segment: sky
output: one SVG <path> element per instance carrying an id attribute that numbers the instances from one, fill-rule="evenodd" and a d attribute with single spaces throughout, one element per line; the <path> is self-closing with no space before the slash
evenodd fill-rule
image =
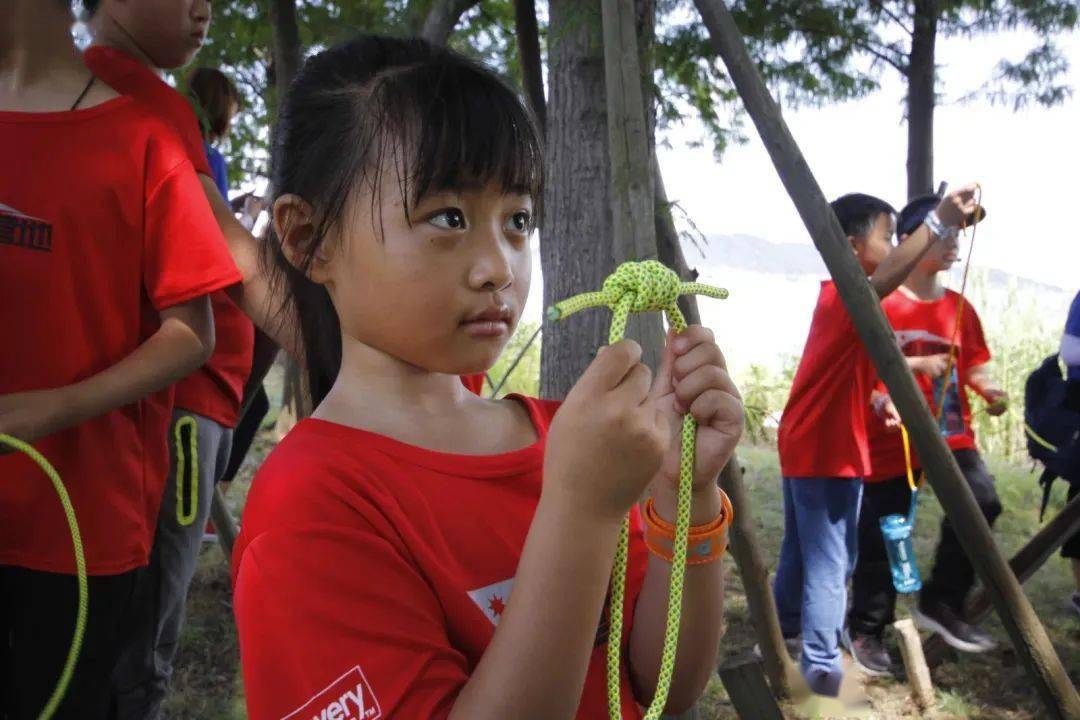
<path id="1" fill-rule="evenodd" d="M 964 105 L 953 101 L 988 81 L 1000 58 L 1020 59 L 1036 42 L 1029 33 L 1012 32 L 981 38 L 939 40 L 939 89 L 945 96 L 935 115 L 935 185 L 944 179 L 954 188 L 973 181 L 981 184 L 990 218 L 980 230 L 971 265 L 996 268 L 1069 289 L 1080 287 L 1080 225 L 1072 220 L 1068 211 L 1080 203 L 1077 167 L 1080 162 L 1080 33 L 1060 39 L 1070 61 L 1069 84 L 1078 90 L 1065 104 L 1051 109 L 1032 106 L 1018 112 L 980 100 Z M 728 149 L 719 165 L 708 148 L 686 148 L 686 140 L 703 134 L 694 124 L 668 134 L 673 148 L 659 151 L 660 161 L 670 199 L 678 201 L 705 234 L 748 234 L 779 243 L 811 242 L 751 123 L 747 123 L 748 144 Z M 888 67 L 880 90 L 862 100 L 785 113 L 787 122 L 828 199 L 853 191 L 875 194 L 901 208 L 906 197 L 906 124 L 902 122 L 904 89 L 899 74 Z"/>

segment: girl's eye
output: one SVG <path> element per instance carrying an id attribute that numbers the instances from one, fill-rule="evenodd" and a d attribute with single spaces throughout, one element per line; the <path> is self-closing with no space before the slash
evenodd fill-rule
<path id="1" fill-rule="evenodd" d="M 459 209 L 455 208 L 451 208 L 438 212 L 429 219 L 430 223 L 444 230 L 457 230 L 464 229 L 466 224 L 464 213 Z"/>
<path id="2" fill-rule="evenodd" d="M 514 214 L 509 220 L 507 225 L 507 229 L 518 233 L 526 233 L 530 232 L 532 219 L 530 213 L 525 211 L 521 211 Z"/>

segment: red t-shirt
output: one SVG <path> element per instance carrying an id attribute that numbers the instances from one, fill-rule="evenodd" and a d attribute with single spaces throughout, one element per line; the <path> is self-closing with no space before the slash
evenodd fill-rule
<path id="1" fill-rule="evenodd" d="M 865 426 L 871 391 L 876 378 L 876 372 L 832 281 L 824 281 L 815 308 L 807 341 L 778 430 L 778 444 L 782 475 L 786 477 L 864 477 L 869 473 L 870 465 Z"/>
<path id="2" fill-rule="evenodd" d="M 461 380 L 465 387 L 478 396 L 483 396 L 483 388 L 485 381 L 485 374 L 479 374 L 461 376 Z"/>
<path id="3" fill-rule="evenodd" d="M 883 301 L 883 309 L 895 331 L 898 343 L 905 356 L 916 357 L 948 353 L 956 325 L 960 294 L 948 289 L 940 300 L 921 301 L 898 289 Z M 973 368 L 988 362 L 991 357 L 977 312 L 965 301 L 961 330 L 956 336 L 957 359 L 945 394 L 945 409 L 939 422 L 950 449 L 975 449 L 975 436 L 970 422 L 971 412 L 967 391 L 958 391 L 957 378 L 964 376 Z M 872 472 L 867 480 L 877 482 L 905 475 L 906 467 L 901 436 L 898 430 L 886 428 L 883 422 L 872 412 L 868 414 L 867 432 L 871 450 Z M 935 381 L 917 372 L 915 377 L 936 418 L 942 395 L 943 378 Z M 913 468 L 919 468 L 919 462 L 912 449 Z"/>
<path id="4" fill-rule="evenodd" d="M 262 465 L 245 507 L 241 531 L 233 556 L 236 613 L 246 699 L 251 720 L 308 720 L 313 717 L 400 718 L 445 718 L 490 641 L 510 594 L 520 555 L 540 496 L 545 437 L 558 403 L 519 398 L 527 407 L 541 439 L 530 447 L 494 456 L 466 456 L 429 451 L 368 432 L 310 418 L 299 423 Z M 607 629 L 605 611 L 590 662 L 578 718 L 607 719 L 605 661 Z M 639 516 L 633 512 L 623 640 L 625 656 L 635 604 L 642 585 L 647 563 Z M 623 719 L 643 717 L 631 693 L 625 662 L 622 677 Z"/>
<path id="5" fill-rule="evenodd" d="M 200 414 L 230 428 L 235 427 L 238 422 L 244 387 L 251 370 L 254 341 L 254 326 L 243 311 L 222 291 L 211 296 L 216 332 L 216 341 L 214 353 L 203 368 L 177 384 L 175 398 L 177 407 Z M 84 54 L 84 62 L 94 74 L 120 93 L 131 96 L 175 131 L 197 172 L 212 178 L 197 118 L 189 102 L 143 63 L 119 50 L 104 46 L 91 46 Z M 212 232 L 217 241 L 225 245 L 219 227 L 215 225 Z"/>
<path id="6" fill-rule="evenodd" d="M 234 284 L 240 277 L 223 243 L 214 237 L 217 227 L 191 165 L 172 132 L 129 98 L 118 98 L 81 111 L 46 113 L 0 112 L 0 152 L 5 168 L 0 174 L 0 324 L 9 343 L 0 356 L 0 395 L 65 386 L 101 372 L 130 354 L 159 328 L 159 311 Z M 57 468 L 72 498 L 91 574 L 118 574 L 146 564 L 168 466 L 166 439 L 173 394 L 167 390 L 41 440 L 34 446 Z M 51 483 L 27 457 L 16 454 L 0 456 L 0 564 L 61 573 L 74 573 L 72 542 L 63 511 Z"/>

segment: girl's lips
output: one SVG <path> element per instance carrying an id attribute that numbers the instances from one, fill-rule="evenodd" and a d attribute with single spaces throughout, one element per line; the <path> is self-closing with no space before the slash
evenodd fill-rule
<path id="1" fill-rule="evenodd" d="M 481 338 L 495 338 L 504 336 L 509 334 L 509 323 L 505 320 L 494 320 L 478 319 L 461 323 L 466 333 L 474 337 Z"/>

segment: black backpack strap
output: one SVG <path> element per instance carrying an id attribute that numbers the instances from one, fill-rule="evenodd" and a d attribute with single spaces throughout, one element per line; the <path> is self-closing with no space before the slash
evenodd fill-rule
<path id="1" fill-rule="evenodd" d="M 1039 480 L 1039 484 L 1043 487 L 1043 491 L 1040 509 L 1039 521 L 1042 522 L 1049 502 L 1053 483 L 1055 479 L 1059 476 L 1049 469 L 1044 469 Z"/>

